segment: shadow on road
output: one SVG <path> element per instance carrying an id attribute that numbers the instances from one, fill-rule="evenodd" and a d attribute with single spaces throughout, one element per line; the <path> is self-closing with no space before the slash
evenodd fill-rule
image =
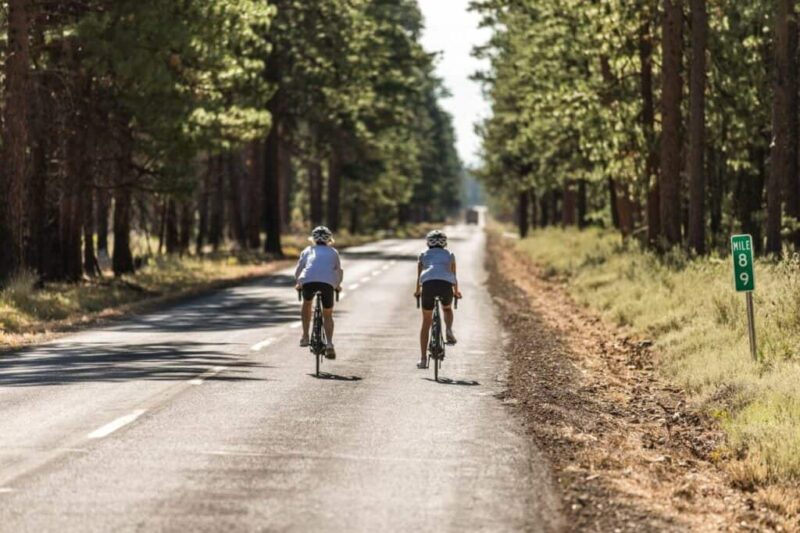
<path id="1" fill-rule="evenodd" d="M 467 386 L 480 386 L 480 383 L 474 380 L 454 380 L 447 378 L 439 378 L 438 383 L 446 385 Z M 424 380 L 436 383 L 436 380 L 429 378 L 423 378 Z"/>
<path id="2" fill-rule="evenodd" d="M 219 381 L 248 381 L 256 379 L 242 374 L 254 368 L 269 368 L 268 366 L 250 361 L 243 361 L 240 357 L 221 354 L 214 348 L 225 344 L 179 342 L 144 344 L 88 343 L 58 343 L 37 348 L 36 355 L 4 357 L 0 365 L 0 387 L 42 386 L 86 382 L 119 382 L 135 380 L 150 380 L 177 381 L 191 379 L 213 368 L 223 366 L 230 370 L 208 379 Z"/>
<path id="3" fill-rule="evenodd" d="M 360 381 L 364 378 L 357 376 L 343 376 L 324 372 L 320 372 L 320 375 L 318 376 L 314 374 L 307 374 L 315 379 L 336 381 L 355 382 Z"/>
<path id="4" fill-rule="evenodd" d="M 289 276 L 274 276 L 255 283 L 228 290 L 209 296 L 203 296 L 165 311 L 124 320 L 121 324 L 113 327 L 113 331 L 130 332 L 183 332 L 240 330 L 285 323 L 296 320 L 298 312 L 296 304 L 292 303 L 293 291 L 288 289 L 294 286 L 294 279 Z M 279 296 L 266 296 L 262 293 L 258 293 L 258 288 L 287 287 L 286 294 Z"/>

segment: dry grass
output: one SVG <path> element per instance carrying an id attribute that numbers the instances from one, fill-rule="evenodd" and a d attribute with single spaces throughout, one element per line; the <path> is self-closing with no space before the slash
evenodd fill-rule
<path id="1" fill-rule="evenodd" d="M 574 298 L 638 337 L 653 340 L 661 354 L 658 368 L 663 377 L 685 389 L 696 403 L 714 414 L 726 431 L 729 449 L 724 455 L 736 458 L 730 468 L 734 481 L 745 489 L 769 488 L 773 483 L 800 484 L 800 311 L 800 262 L 796 257 L 777 263 L 756 261 L 757 291 L 755 295 L 760 359 L 757 364 L 750 357 L 747 338 L 744 296 L 733 293 L 730 260 L 718 257 L 690 260 L 679 251 L 662 258 L 641 250 L 634 244 L 625 247 L 616 234 L 592 230 L 581 232 L 571 230 L 551 229 L 538 232 L 517 244 L 519 250 L 529 255 L 551 275 L 563 278 Z"/>

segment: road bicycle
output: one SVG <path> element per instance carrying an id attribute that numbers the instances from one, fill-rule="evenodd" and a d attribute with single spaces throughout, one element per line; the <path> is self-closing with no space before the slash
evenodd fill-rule
<path id="1" fill-rule="evenodd" d="M 445 339 L 440 308 L 441 304 L 440 297 L 435 297 L 431 328 L 429 337 L 428 350 L 428 361 L 433 361 L 434 375 L 434 380 L 439 383 L 439 372 L 443 361 L 445 357 L 447 343 Z M 453 301 L 455 309 L 458 309 L 458 298 L 454 297 Z M 419 309 L 421 305 L 421 296 L 417 296 L 417 308 Z"/>
<path id="2" fill-rule="evenodd" d="M 313 315 L 309 343 L 309 350 L 314 355 L 315 361 L 315 376 L 320 378 L 320 368 L 326 352 L 327 342 L 324 326 L 322 299 L 322 293 L 318 291 L 313 295 Z M 298 291 L 298 300 L 302 302 L 302 288 Z M 339 301 L 340 290 L 335 292 L 336 301 Z"/>

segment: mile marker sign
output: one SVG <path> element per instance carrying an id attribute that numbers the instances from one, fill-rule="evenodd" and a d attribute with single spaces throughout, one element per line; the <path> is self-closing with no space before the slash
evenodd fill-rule
<path id="1" fill-rule="evenodd" d="M 753 248 L 752 237 L 749 235 L 736 235 L 731 237 L 732 254 L 734 265 L 734 276 L 735 288 L 737 292 L 751 292 L 755 290 L 755 282 L 753 262 Z"/>
<path id="2" fill-rule="evenodd" d="M 752 358 L 756 361 L 758 360 L 755 325 L 755 318 L 753 298 L 753 292 L 755 289 L 755 285 L 753 253 L 753 244 L 751 235 L 735 235 L 731 237 L 731 244 L 734 272 L 734 280 L 736 292 L 745 292 L 746 301 L 750 349 Z"/>

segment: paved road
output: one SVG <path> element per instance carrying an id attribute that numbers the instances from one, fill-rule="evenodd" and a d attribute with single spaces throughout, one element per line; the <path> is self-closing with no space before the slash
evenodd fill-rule
<path id="1" fill-rule="evenodd" d="M 0 358 L 0 531 L 333 531 L 552 530 L 562 526 L 546 469 L 507 409 L 496 399 L 506 369 L 498 352 L 502 334 L 483 286 L 483 235 L 477 228 L 453 228 L 452 248 L 457 255 L 465 300 L 457 316 L 458 347 L 450 352 L 443 368 L 446 384 L 433 383 L 431 371 L 416 370 L 418 313 L 411 295 L 419 242 L 388 240 L 352 250 L 345 256 L 346 291 L 337 311 L 337 362 L 324 364 L 325 380 L 312 377 L 313 358 L 298 346 L 298 306 L 289 271 L 159 312 L 65 338 L 18 356 Z"/>

